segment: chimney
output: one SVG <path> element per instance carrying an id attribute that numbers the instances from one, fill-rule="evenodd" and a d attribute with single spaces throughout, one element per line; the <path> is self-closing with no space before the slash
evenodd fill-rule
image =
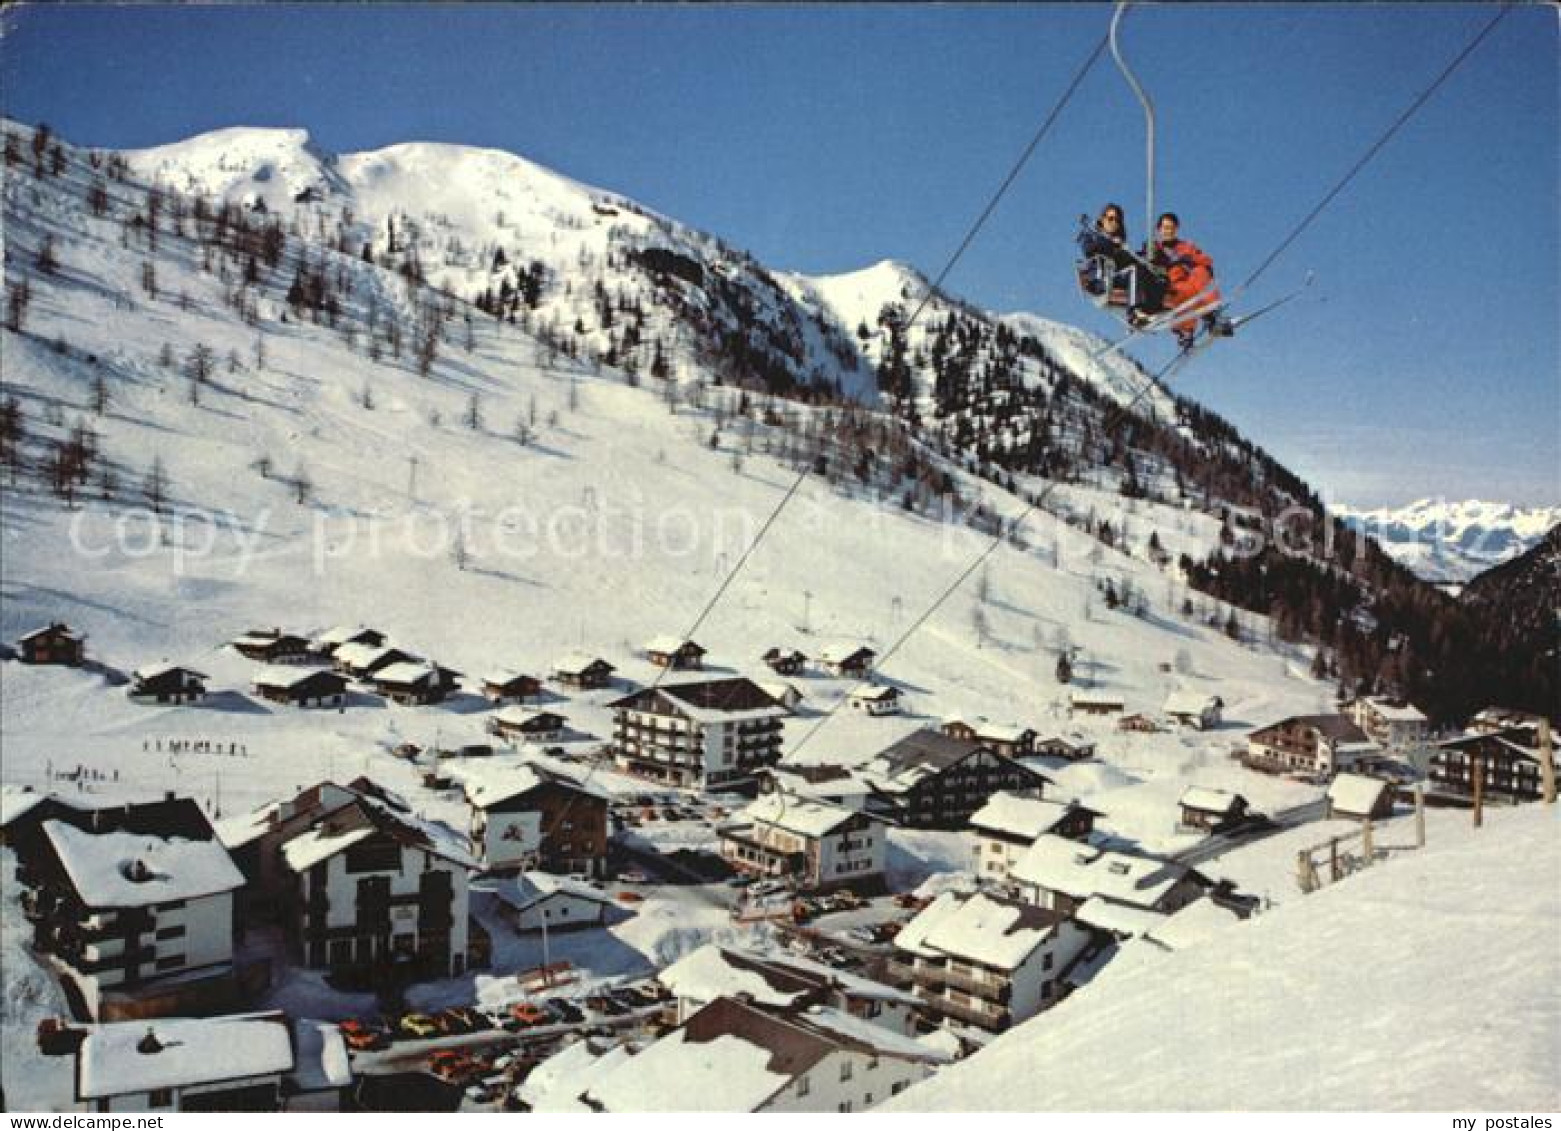
<path id="1" fill-rule="evenodd" d="M 149 1027 L 144 1037 L 139 1040 L 136 1046 L 138 1053 L 151 1055 L 160 1052 L 165 1047 L 157 1037 L 153 1028 Z"/>

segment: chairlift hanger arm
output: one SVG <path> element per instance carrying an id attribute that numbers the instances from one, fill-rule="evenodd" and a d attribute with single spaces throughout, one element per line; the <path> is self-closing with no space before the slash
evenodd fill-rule
<path id="1" fill-rule="evenodd" d="M 1146 211 L 1144 232 L 1146 241 L 1152 237 L 1155 220 L 1155 189 L 1156 143 L 1155 113 L 1152 101 L 1125 61 L 1121 52 L 1119 38 L 1119 29 L 1131 0 L 1120 0 L 1110 25 L 1109 40 L 1111 53 L 1118 68 L 1143 107 L 1146 121 Z"/>

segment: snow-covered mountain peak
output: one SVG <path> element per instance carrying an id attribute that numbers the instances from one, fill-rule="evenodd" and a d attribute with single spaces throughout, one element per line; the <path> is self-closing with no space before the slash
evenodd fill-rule
<path id="1" fill-rule="evenodd" d="M 1372 534 L 1394 558 L 1429 581 L 1464 581 L 1494 566 L 1517 557 L 1539 542 L 1561 519 L 1561 506 L 1522 507 L 1507 503 L 1474 499 L 1460 501 L 1428 496 L 1402 507 L 1360 508 L 1340 504 L 1333 507 L 1334 513 L 1354 528 Z"/>
<path id="2" fill-rule="evenodd" d="M 314 145 L 307 129 L 284 127 L 233 127 L 216 130 L 162 146 L 127 151 L 123 154 L 133 170 L 144 179 L 164 183 L 181 192 L 202 193 L 252 204 L 263 200 L 268 209 L 284 208 L 305 195 L 322 196 L 341 187 L 330 167 L 331 159 Z"/>

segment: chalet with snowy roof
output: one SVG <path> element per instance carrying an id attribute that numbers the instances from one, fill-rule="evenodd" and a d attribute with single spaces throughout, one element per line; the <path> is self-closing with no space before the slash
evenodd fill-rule
<path id="1" fill-rule="evenodd" d="M 1024 902 L 1066 914 L 1071 913 L 1092 897 L 1131 907 L 1168 914 L 1192 903 L 1214 886 L 1192 868 L 1174 861 L 1107 850 L 1049 834 L 1041 836 L 1012 867 L 1009 876 Z"/>
<path id="2" fill-rule="evenodd" d="M 205 681 L 210 677 L 193 669 L 166 663 L 161 663 L 134 670 L 127 692 L 128 697 L 137 702 L 176 705 L 198 701 L 206 695 Z"/>
<path id="3" fill-rule="evenodd" d="M 35 840 L 42 822 L 81 812 L 81 806 L 54 794 L 35 790 L 30 785 L 0 784 L 0 845 L 16 847 L 20 857 L 23 851 L 17 844 Z"/>
<path id="4" fill-rule="evenodd" d="M 1488 801 L 1524 802 L 1540 800 L 1542 787 L 1541 758 L 1536 730 L 1519 726 L 1504 730 L 1482 733 L 1469 733 L 1435 744 L 1429 766 L 1429 780 L 1434 792 L 1460 799 L 1472 800 L 1478 775 L 1483 798 Z"/>
<path id="5" fill-rule="evenodd" d="M 872 716 L 884 716 L 898 714 L 901 710 L 901 696 L 898 688 L 891 685 L 858 687 L 849 693 L 847 702 L 851 709 Z"/>
<path id="6" fill-rule="evenodd" d="M 85 636 L 73 630 L 65 623 L 56 622 L 24 634 L 18 641 L 18 656 L 24 664 L 78 666 L 84 662 Z"/>
<path id="7" fill-rule="evenodd" d="M 696 670 L 702 668 L 706 649 L 693 641 L 670 636 L 658 636 L 647 642 L 644 647 L 647 659 L 655 666 L 670 670 Z"/>
<path id="8" fill-rule="evenodd" d="M 349 643 L 337 647 L 332 655 L 332 662 L 337 671 L 357 680 L 368 680 L 387 667 L 400 664 L 414 664 L 420 662 L 419 657 L 389 645 L 373 645 L 366 643 Z"/>
<path id="9" fill-rule="evenodd" d="M 275 667 L 261 670 L 254 678 L 254 688 L 257 695 L 269 701 L 304 708 L 339 708 L 345 706 L 347 693 L 347 679 L 341 674 L 316 668 L 304 670 L 286 667 Z"/>
<path id="10" fill-rule="evenodd" d="M 908 827 L 937 828 L 963 828 L 973 813 L 998 791 L 1031 791 L 1039 796 L 1050 779 L 1017 761 L 998 754 L 983 745 L 957 739 L 931 729 L 921 729 L 901 738 L 854 772 L 871 790 L 866 809 Z"/>
<path id="11" fill-rule="evenodd" d="M 375 691 L 394 702 L 404 705 L 428 705 L 443 702 L 459 685 L 459 672 L 425 661 L 395 663 L 384 666 L 369 677 L 368 682 Z"/>
<path id="12" fill-rule="evenodd" d="M 1070 711 L 1076 715 L 1096 715 L 1101 716 L 1120 713 L 1124 710 L 1124 700 L 1119 696 L 1102 692 L 1074 691 L 1070 696 Z"/>
<path id="13" fill-rule="evenodd" d="M 1054 736 L 1037 740 L 1034 746 L 1034 754 L 1038 755 L 1061 758 L 1071 762 L 1086 761 L 1094 758 L 1096 754 L 1096 745 L 1094 741 L 1076 733 L 1066 735 Z"/>
<path id="14" fill-rule="evenodd" d="M 193 995 L 204 981 L 218 992 L 229 992 L 234 952 L 234 896 L 245 880 L 194 800 L 174 799 L 156 803 L 67 812 L 40 824 L 38 838 L 18 850 L 24 913 L 34 928 L 34 947 L 53 956 L 65 970 L 92 1016 L 146 1015 L 177 1006 L 164 992 L 174 982 Z"/>
<path id="15" fill-rule="evenodd" d="M 588 1108 L 607 1113 L 688 1112 L 850 1112 L 868 1110 L 930 1075 L 934 1068 L 950 1059 L 950 1054 L 826 1006 L 786 1011 L 768 1010 L 731 997 L 721 997 L 706 1006 L 663 1037 L 595 1079 L 581 1097 Z"/>
<path id="16" fill-rule="evenodd" d="M 805 654 L 795 649 L 788 650 L 777 647 L 771 647 L 763 654 L 762 661 L 778 675 L 791 676 L 802 674 L 808 661 Z"/>
<path id="17" fill-rule="evenodd" d="M 605 688 L 611 685 L 615 667 L 602 658 L 582 653 L 572 653 L 556 660 L 553 670 L 553 678 L 558 684 L 582 690 Z"/>
<path id="18" fill-rule="evenodd" d="M 1177 691 L 1170 694 L 1163 704 L 1162 711 L 1172 723 L 1199 730 L 1208 730 L 1218 727 L 1222 720 L 1224 705 L 1221 696 L 1189 691 Z"/>
<path id="19" fill-rule="evenodd" d="M 245 826 L 228 835 L 228 844 L 254 845 L 239 857 L 254 873 L 249 878 L 275 910 L 300 963 L 348 978 L 388 977 L 398 971 L 429 977 L 459 976 L 468 966 L 468 881 L 479 866 L 464 837 L 443 824 L 420 817 L 402 799 L 361 777 L 348 786 L 322 782 L 289 801 L 265 807 Z"/>
<path id="20" fill-rule="evenodd" d="M 1037 793 L 1002 792 L 993 793 L 985 804 L 970 817 L 969 825 L 977 837 L 977 876 L 980 881 L 1000 886 L 1007 884 L 1010 868 L 1040 836 L 1050 834 L 1083 841 L 1091 835 L 1098 813 L 1073 801 L 1061 802 L 1045 799 Z"/>
<path id="21" fill-rule="evenodd" d="M 1335 773 L 1349 768 L 1362 756 L 1378 753 L 1379 749 L 1346 715 L 1333 714 L 1291 717 L 1249 734 L 1245 763 L 1251 768 L 1269 772 L 1297 774 L 1326 779 Z"/>
<path id="22" fill-rule="evenodd" d="M 519 932 L 571 930 L 605 925 L 610 912 L 618 906 L 612 897 L 601 889 L 579 879 L 542 872 L 528 872 L 500 882 L 496 890 L 502 913 Z"/>
<path id="23" fill-rule="evenodd" d="M 470 812 L 470 836 L 488 872 L 534 870 L 601 877 L 605 871 L 608 836 L 608 795 L 584 778 L 540 762 L 492 762 L 453 771 L 461 783 Z"/>
<path id="24" fill-rule="evenodd" d="M 310 642 L 304 637 L 274 628 L 250 630 L 229 642 L 232 648 L 247 659 L 268 664 L 293 664 L 308 661 L 310 654 Z"/>
<path id="25" fill-rule="evenodd" d="M 1423 713 L 1407 702 L 1380 697 L 1359 697 L 1348 702 L 1345 707 L 1348 716 L 1370 740 L 1390 749 L 1402 749 L 1424 743 L 1429 736 L 1429 721 Z"/>
<path id="26" fill-rule="evenodd" d="M 1335 776 L 1327 791 L 1328 815 L 1330 819 L 1379 820 L 1391 816 L 1394 808 L 1394 791 L 1391 783 L 1372 777 L 1350 773 L 1342 773 Z"/>
<path id="27" fill-rule="evenodd" d="M 977 742 L 1000 754 L 1011 758 L 1028 756 L 1035 753 L 1036 732 L 1032 729 L 1015 724 L 995 724 L 980 716 L 969 718 L 952 716 L 944 720 L 940 729 L 947 735 L 963 740 Z"/>
<path id="28" fill-rule="evenodd" d="M 647 688 L 612 703 L 615 717 L 614 758 L 619 769 L 671 785 L 711 789 L 730 788 L 752 784 L 755 773 L 779 760 L 786 709 L 746 677 L 734 677 Z"/>
<path id="29" fill-rule="evenodd" d="M 818 664 L 826 673 L 837 678 L 865 678 L 872 670 L 878 654 L 868 646 L 851 643 L 834 643 L 820 650 L 817 657 Z"/>
<path id="30" fill-rule="evenodd" d="M 679 1023 L 720 997 L 737 998 L 760 1008 L 783 1011 L 825 1006 L 905 1035 L 916 1034 L 918 1000 L 913 993 L 782 950 L 758 950 L 708 942 L 662 970 L 655 977 L 677 1000 Z"/>
<path id="31" fill-rule="evenodd" d="M 1069 991 L 1063 976 L 1098 942 L 1092 932 L 1062 913 L 984 892 L 966 896 L 944 892 L 901 929 L 895 940 L 895 957 L 889 971 L 910 983 L 922 1004 L 950 1021 L 989 1032 L 1000 1032 L 1031 1018 L 1057 1002 Z"/>
<path id="32" fill-rule="evenodd" d="M 1234 827 L 1246 817 L 1250 803 L 1242 795 L 1223 790 L 1194 786 L 1184 791 L 1179 801 L 1180 818 L 1179 823 L 1183 828 L 1215 833 Z"/>
<path id="33" fill-rule="evenodd" d="M 481 694 L 496 705 L 511 703 L 523 703 L 540 695 L 542 690 L 542 681 L 537 677 L 506 669 L 499 669 L 482 676 Z"/>
<path id="34" fill-rule="evenodd" d="M 488 721 L 488 732 L 510 743 L 548 743 L 560 741 L 568 724 L 565 717 L 554 712 L 511 706 L 498 711 Z"/>
<path id="35" fill-rule="evenodd" d="M 738 814 L 735 821 L 718 829 L 722 856 L 736 872 L 770 878 L 783 878 L 801 890 L 820 891 L 843 887 L 881 890 L 885 872 L 887 839 L 882 821 L 862 812 L 780 792 L 770 792 L 760 797 Z"/>
<path id="36" fill-rule="evenodd" d="M 312 643 L 311 650 L 320 657 L 333 658 L 336 651 L 343 645 L 361 645 L 372 648 L 382 647 L 388 639 L 386 634 L 374 629 L 361 626 L 336 626 L 318 635 Z"/>
<path id="37" fill-rule="evenodd" d="M 1129 715 L 1124 715 L 1117 720 L 1117 729 L 1122 732 L 1133 733 L 1159 733 L 1163 729 L 1159 722 L 1144 713 L 1134 713 Z"/>

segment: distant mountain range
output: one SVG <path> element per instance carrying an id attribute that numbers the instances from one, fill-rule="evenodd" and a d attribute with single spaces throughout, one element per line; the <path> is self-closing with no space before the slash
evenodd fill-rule
<path id="1" fill-rule="evenodd" d="M 1561 506 L 1523 508 L 1508 504 L 1473 500 L 1457 502 L 1429 497 L 1399 508 L 1362 509 L 1339 505 L 1331 509 L 1352 528 L 1372 535 L 1393 558 L 1428 581 L 1462 583 L 1485 571 L 1520 556 L 1539 543 L 1561 520 Z"/>

